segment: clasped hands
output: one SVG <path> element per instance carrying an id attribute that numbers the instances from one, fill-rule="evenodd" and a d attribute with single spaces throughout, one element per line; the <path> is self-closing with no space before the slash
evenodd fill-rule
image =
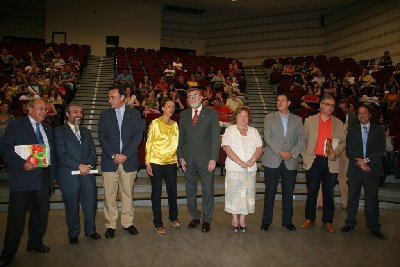
<path id="1" fill-rule="evenodd" d="M 117 153 L 119 154 L 115 154 L 114 157 L 114 163 L 119 164 L 123 164 L 127 159 L 127 157 L 125 155 L 121 154 Z"/>
<path id="2" fill-rule="evenodd" d="M 209 160 L 208 167 L 208 171 L 210 172 L 214 171 L 214 170 L 216 166 L 216 161 L 214 160 Z M 183 172 L 187 172 L 186 171 L 187 164 L 184 158 L 181 158 L 179 159 Z"/>
<path id="3" fill-rule="evenodd" d="M 244 168 L 248 168 L 253 166 L 255 163 L 255 162 L 252 158 L 247 161 L 246 162 L 240 159 L 239 159 L 237 163 L 240 167 Z"/>
<path id="4" fill-rule="evenodd" d="M 369 166 L 367 164 L 363 158 L 355 158 L 356 162 L 356 165 L 362 169 L 362 171 L 366 172 L 370 172 L 371 171 Z"/>

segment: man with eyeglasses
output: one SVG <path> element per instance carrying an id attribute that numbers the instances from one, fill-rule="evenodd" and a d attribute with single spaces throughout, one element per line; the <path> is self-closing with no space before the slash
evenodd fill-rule
<path id="1" fill-rule="evenodd" d="M 29 221 L 27 250 L 42 253 L 48 253 L 50 248 L 43 244 L 43 238 L 45 234 L 48 220 L 49 196 L 52 192 L 53 178 L 52 172 L 53 158 L 53 135 L 51 127 L 43 123 L 46 116 L 46 103 L 41 99 L 33 99 L 28 104 L 28 116 L 12 121 L 6 129 L 0 145 L 0 153 L 10 170 L 10 187 L 7 226 L 3 249 L 0 258 L 0 266 L 5 266 L 9 265 L 17 251 L 24 228 L 26 211 L 29 209 Z M 34 144 L 44 144 L 46 147 L 46 154 L 48 167 L 40 168 L 33 162 L 22 158 L 15 152 L 15 146 L 24 145 L 32 145 Z"/>
<path id="2" fill-rule="evenodd" d="M 334 233 L 333 220 L 335 207 L 334 206 L 334 190 L 339 170 L 339 158 L 345 149 L 345 140 L 346 136 L 344 126 L 342 122 L 332 115 L 335 107 L 335 100 L 332 96 L 326 95 L 321 99 L 320 106 L 320 113 L 306 118 L 304 126 L 306 143 L 305 144 L 305 149 L 302 154 L 303 162 L 303 166 L 306 171 L 307 189 L 308 190 L 305 211 L 305 222 L 299 227 L 306 229 L 314 225 L 316 217 L 316 210 L 317 198 L 321 183 L 322 181 L 323 203 L 323 212 L 322 221 L 324 229 L 330 233 Z"/>
<path id="3" fill-rule="evenodd" d="M 213 172 L 216 166 L 216 162 L 219 158 L 220 140 L 220 129 L 218 121 L 218 114 L 214 109 L 208 108 L 202 105 L 202 97 L 201 90 L 197 88 L 189 88 L 187 97 L 190 107 L 180 113 L 179 130 L 179 139 L 177 155 L 183 171 L 185 172 L 186 182 L 185 182 L 187 198 L 187 204 L 189 212 L 192 216 L 192 220 L 187 227 L 191 229 L 196 227 L 200 222 L 202 216 L 202 232 L 209 232 L 214 206 L 214 176 Z M 203 214 L 197 209 L 197 178 L 200 177 L 202 188 L 202 204 Z"/>

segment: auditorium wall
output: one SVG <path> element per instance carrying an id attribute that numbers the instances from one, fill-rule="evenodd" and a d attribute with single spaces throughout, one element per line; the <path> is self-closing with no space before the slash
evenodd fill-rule
<path id="1" fill-rule="evenodd" d="M 379 60 L 385 50 L 389 50 L 392 56 L 393 62 L 400 62 L 400 1 L 388 0 L 390 1 L 358 1 L 353 4 L 326 15 L 325 40 L 325 54 L 338 56 L 343 58 L 348 57 L 352 57 L 358 60 L 375 58 Z"/>
<path id="2" fill-rule="evenodd" d="M 92 54 L 97 55 L 106 55 L 106 36 L 119 36 L 119 46 L 139 48 L 138 47 L 160 49 L 161 21 L 161 8 L 160 4 L 143 3 L 139 1 L 130 1 L 116 0 L 111 2 L 104 0 L 91 0 L 85 1 L 72 0 L 68 1 L 47 1 L 46 14 L 46 42 L 51 42 L 52 32 L 67 32 L 67 43 L 88 44 L 92 46 Z"/>

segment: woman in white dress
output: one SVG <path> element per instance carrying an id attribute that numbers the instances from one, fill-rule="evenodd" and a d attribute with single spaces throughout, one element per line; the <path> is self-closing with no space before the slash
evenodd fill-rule
<path id="1" fill-rule="evenodd" d="M 222 139 L 222 146 L 227 155 L 225 166 L 226 170 L 225 187 L 225 211 L 232 214 L 232 231 L 235 232 L 241 231 L 246 232 L 247 228 L 245 216 L 254 212 L 255 206 L 255 184 L 257 168 L 256 162 L 262 154 L 262 142 L 261 137 L 256 128 L 252 127 L 248 125 L 251 114 L 250 110 L 246 105 L 238 108 L 234 115 L 233 120 L 235 124 L 230 126 L 226 129 Z"/>

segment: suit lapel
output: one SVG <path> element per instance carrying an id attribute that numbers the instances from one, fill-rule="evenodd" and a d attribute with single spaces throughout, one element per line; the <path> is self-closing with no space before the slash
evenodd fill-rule
<path id="1" fill-rule="evenodd" d="M 68 140 L 75 140 L 73 141 L 79 143 L 79 141 L 75 134 L 71 128 L 68 124 L 67 122 L 64 126 L 64 130 L 65 134 L 68 138 Z"/>
<path id="2" fill-rule="evenodd" d="M 35 132 L 35 131 L 30 120 L 28 116 L 27 116 L 25 120 L 25 123 L 26 129 L 30 129 L 28 131 L 29 136 L 30 134 L 30 139 L 35 141 L 30 142 L 32 143 L 36 143 L 38 142 L 37 139 Z"/>
<path id="3" fill-rule="evenodd" d="M 285 139 L 284 133 L 284 129 L 282 121 L 278 110 L 275 114 L 275 119 L 276 119 L 279 130 L 280 133 L 283 139 Z"/>

